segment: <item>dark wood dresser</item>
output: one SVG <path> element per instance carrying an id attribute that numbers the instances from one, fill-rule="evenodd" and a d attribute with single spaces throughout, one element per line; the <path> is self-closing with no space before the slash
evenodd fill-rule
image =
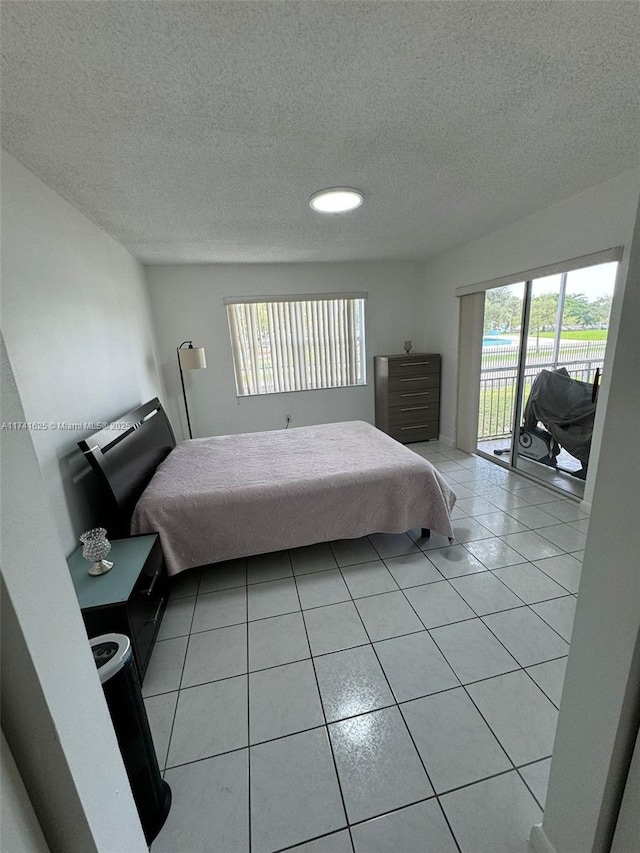
<path id="1" fill-rule="evenodd" d="M 405 443 L 437 439 L 439 434 L 439 407 L 441 358 L 439 354 L 427 353 L 412 353 L 400 355 L 374 356 L 375 391 L 375 426 L 399 441 Z"/>

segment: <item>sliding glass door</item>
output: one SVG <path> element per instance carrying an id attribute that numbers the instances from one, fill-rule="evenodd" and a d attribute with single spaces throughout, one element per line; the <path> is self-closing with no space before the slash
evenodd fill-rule
<path id="1" fill-rule="evenodd" d="M 488 290 L 485 299 L 477 450 L 503 463 L 576 496 L 582 496 L 588 467 L 600 376 L 603 364 L 617 263 L 611 262 Z"/>
<path id="2" fill-rule="evenodd" d="M 518 374 L 521 359 L 522 337 L 522 323 L 526 282 L 522 282 L 491 289 L 485 293 L 478 421 L 478 451 L 494 454 L 506 462 L 510 447 L 510 440 L 515 430 Z"/>

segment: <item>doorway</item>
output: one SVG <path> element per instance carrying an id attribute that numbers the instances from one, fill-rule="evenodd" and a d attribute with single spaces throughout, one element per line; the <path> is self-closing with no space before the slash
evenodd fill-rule
<path id="1" fill-rule="evenodd" d="M 617 262 L 608 262 L 492 288 L 485 291 L 477 440 L 478 453 L 575 497 L 582 498 L 588 466 L 599 384 L 604 361 Z"/>

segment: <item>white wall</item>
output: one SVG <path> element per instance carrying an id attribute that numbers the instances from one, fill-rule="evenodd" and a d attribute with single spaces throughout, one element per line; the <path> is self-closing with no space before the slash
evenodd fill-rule
<path id="1" fill-rule="evenodd" d="M 0 434 L 2 473 L 1 551 L 0 556 L 2 587 L 0 598 L 2 665 L 0 671 L 2 727 L 49 847 L 55 853 L 144 853 L 147 848 L 86 634 L 68 569 L 46 495 L 29 431 L 2 430 Z M 8 422 L 25 419 L 14 376 L 2 341 L 0 382 L 2 415 Z"/>
<path id="2" fill-rule="evenodd" d="M 143 267 L 128 252 L 4 151 L 2 157 L 2 328 L 28 421 L 80 423 L 110 420 L 149 398 L 161 394 L 151 317 Z M 87 429 L 32 431 L 32 437 L 64 549 L 68 554 L 76 546 L 78 533 L 100 521 L 94 514 L 94 477 L 75 443 L 93 430 Z"/>
<path id="3" fill-rule="evenodd" d="M 627 247 L 631 239 L 640 185 L 640 169 L 633 169 L 469 244 L 443 254 L 429 261 L 426 268 L 427 311 L 426 316 L 426 332 L 433 347 L 443 353 L 443 370 L 441 396 L 441 434 L 455 441 L 457 364 L 458 354 L 458 304 L 455 294 L 456 287 L 485 281 L 621 245 Z M 606 407 L 610 355 L 615 338 L 615 330 L 622 295 L 617 284 L 608 350 L 592 452 L 589 474 L 595 473 L 603 411 Z M 589 501 L 593 486 L 593 476 L 589 476 L 584 500 Z M 618 282 L 626 280 L 626 255 L 621 266 Z"/>
<path id="4" fill-rule="evenodd" d="M 637 733 L 640 699 L 640 526 L 638 522 L 638 489 L 640 481 L 640 445 L 638 439 L 640 419 L 640 396 L 638 388 L 640 309 L 640 209 L 630 253 L 628 279 L 624 294 L 603 433 L 603 437 L 575 620 L 553 755 L 543 826 L 546 837 L 557 853 L 608 853 Z M 543 842 L 536 849 L 547 850 Z"/>
<path id="5" fill-rule="evenodd" d="M 429 344 L 424 328 L 424 264 L 417 262 L 374 262 L 363 263 L 265 264 L 149 266 L 147 272 L 164 382 L 168 393 L 167 406 L 175 429 L 187 435 L 175 348 L 187 338 L 206 348 L 208 368 L 203 371 L 187 371 L 185 377 L 194 437 L 284 428 L 286 414 L 292 414 L 291 426 L 358 419 L 374 422 L 373 356 L 401 352 L 404 340 L 413 339 L 415 352 Z M 260 396 L 240 399 L 236 397 L 228 325 L 222 297 L 236 295 L 321 293 L 367 291 L 366 318 L 367 386 Z"/>
<path id="6" fill-rule="evenodd" d="M 640 732 L 637 739 L 625 787 L 624 794 L 616 826 L 613 844 L 610 853 L 626 853 L 632 851 L 640 838 L 640 810 L 637 806 L 640 802 Z"/>
<path id="7" fill-rule="evenodd" d="M 17 767 L 3 733 L 0 737 L 0 848 L 15 853 L 50 853 L 50 849 L 45 840 L 39 823 Z"/>

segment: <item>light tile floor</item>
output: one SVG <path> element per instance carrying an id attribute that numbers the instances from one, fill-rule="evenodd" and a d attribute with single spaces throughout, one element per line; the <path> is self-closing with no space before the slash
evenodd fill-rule
<path id="1" fill-rule="evenodd" d="M 560 489 L 567 494 L 582 498 L 584 494 L 585 481 L 574 476 L 571 472 L 579 471 L 582 467 L 582 463 L 562 448 L 557 458 L 558 469 L 531 460 L 523 456 L 518 456 L 517 466 L 521 471 Z M 479 451 L 485 453 L 490 456 L 494 456 L 494 450 L 508 448 L 510 447 L 510 441 L 507 437 L 500 439 L 479 440 L 477 446 Z M 508 453 L 501 456 L 502 461 L 506 462 L 509 457 Z"/>
<path id="2" fill-rule="evenodd" d="M 541 819 L 588 521 L 578 505 L 482 459 L 433 442 L 411 446 L 440 469 L 460 496 L 454 515 L 457 541 L 451 545 L 440 535 L 423 540 L 419 530 L 318 545 L 186 572 L 173 580 L 172 593 L 143 689 L 161 768 L 174 793 L 171 814 L 152 848 L 153 853 L 387 853 L 394 849 L 406 853 L 526 853 L 529 828 Z"/>

